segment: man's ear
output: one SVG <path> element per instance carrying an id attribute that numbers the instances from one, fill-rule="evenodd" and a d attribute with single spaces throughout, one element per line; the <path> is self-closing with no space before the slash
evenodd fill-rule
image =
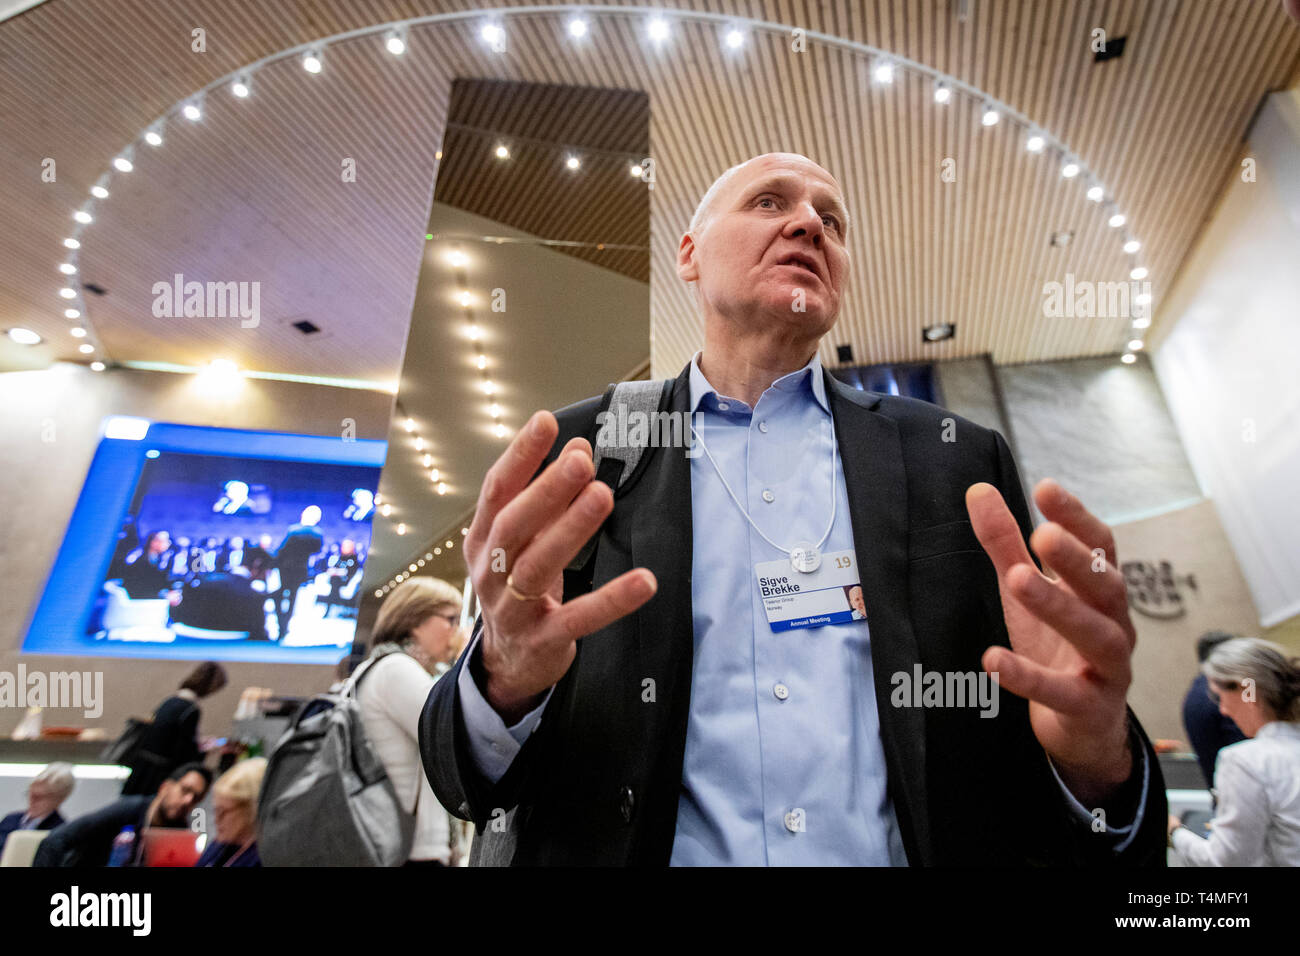
<path id="1" fill-rule="evenodd" d="M 680 243 L 677 261 L 677 270 L 680 278 L 684 281 L 689 282 L 699 280 L 699 271 L 695 259 L 695 241 L 692 233 L 688 232 L 683 235 Z"/>

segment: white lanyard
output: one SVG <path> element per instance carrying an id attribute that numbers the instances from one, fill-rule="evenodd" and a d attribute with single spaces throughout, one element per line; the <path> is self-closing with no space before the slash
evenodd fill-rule
<path id="1" fill-rule="evenodd" d="M 793 548 L 786 548 L 778 544 L 766 535 L 753 520 L 730 487 L 723 474 L 700 435 L 692 423 L 691 432 L 715 470 L 730 498 L 753 529 L 767 542 L 790 557 L 792 566 L 797 572 L 812 573 L 819 567 L 821 559 L 821 548 L 828 538 L 833 527 L 837 502 L 836 493 L 836 477 L 837 444 L 832 430 L 831 440 L 832 450 L 831 468 L 832 472 L 831 497 L 831 517 L 825 532 L 816 544 L 808 542 L 797 542 Z"/>

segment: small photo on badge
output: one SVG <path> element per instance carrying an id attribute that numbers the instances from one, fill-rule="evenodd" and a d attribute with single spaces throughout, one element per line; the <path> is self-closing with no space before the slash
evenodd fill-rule
<path id="1" fill-rule="evenodd" d="M 864 597 L 860 584 L 842 586 L 848 603 L 852 611 L 852 620 L 863 620 L 866 618 Z"/>

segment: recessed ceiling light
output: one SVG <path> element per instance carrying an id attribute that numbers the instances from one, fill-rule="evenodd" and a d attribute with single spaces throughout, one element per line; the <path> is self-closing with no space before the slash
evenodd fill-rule
<path id="1" fill-rule="evenodd" d="M 394 56 L 399 56 L 404 54 L 406 50 L 406 44 L 404 38 L 396 32 L 389 34 L 385 44 L 387 51 Z"/>
<path id="2" fill-rule="evenodd" d="M 130 160 L 120 155 L 113 160 L 113 164 L 115 168 L 122 172 L 131 172 L 133 169 L 133 165 Z"/>
<path id="3" fill-rule="evenodd" d="M 1000 113 L 991 107 L 986 107 L 982 115 L 981 122 L 986 127 L 990 127 L 997 124 L 1000 119 Z"/>
<path id="4" fill-rule="evenodd" d="M 495 430 L 495 434 L 497 438 L 505 437 L 506 432 L 505 425 L 501 423 L 497 423 Z"/>
<path id="5" fill-rule="evenodd" d="M 452 549 L 454 546 L 454 541 L 449 539 L 445 543 L 445 548 Z"/>
<path id="6" fill-rule="evenodd" d="M 247 83 L 242 79 L 238 79 L 231 84 L 231 93 L 238 98 L 247 98 L 250 94 L 250 89 Z"/>
<path id="7" fill-rule="evenodd" d="M 644 170 L 642 165 L 639 163 L 632 163 L 629 167 L 629 172 L 632 177 L 639 178 L 643 175 Z"/>
<path id="8" fill-rule="evenodd" d="M 79 346 L 79 351 L 84 354 L 89 354 L 93 353 L 95 349 L 93 345 L 89 343 L 84 343 Z"/>
<path id="9" fill-rule="evenodd" d="M 74 213 L 73 218 L 78 222 L 84 224 L 88 224 L 93 221 L 93 217 L 87 212 L 83 210 L 79 210 Z"/>
<path id="10" fill-rule="evenodd" d="M 1109 218 L 1108 225 L 1112 228 L 1117 228 L 1123 226 L 1126 221 L 1126 217 L 1122 214 L 1116 213 Z"/>
<path id="11" fill-rule="evenodd" d="M 17 344 L 28 345 L 34 345 L 40 343 L 42 340 L 40 335 L 33 331 L 22 327 L 14 327 L 7 331 L 8 337 Z"/>
<path id="12" fill-rule="evenodd" d="M 477 356 L 476 363 L 477 367 L 481 370 L 485 369 L 487 361 L 485 354 L 480 354 Z"/>
<path id="13" fill-rule="evenodd" d="M 74 326 L 69 331 L 72 336 L 78 338 L 83 338 L 87 335 L 87 331 L 84 327 L 78 326 Z"/>
<path id="14" fill-rule="evenodd" d="M 462 267 L 467 264 L 468 258 L 465 253 L 459 250 L 451 250 L 447 256 L 447 261 L 454 267 Z"/>
<path id="15" fill-rule="evenodd" d="M 436 547 L 433 552 L 435 555 L 439 555 L 443 552 L 442 551 L 441 547 Z"/>
<path id="16" fill-rule="evenodd" d="M 1130 352 L 1122 355 L 1121 357 L 1121 361 L 1126 364 L 1133 364 L 1136 360 L 1136 355 Z"/>
<path id="17" fill-rule="evenodd" d="M 70 249 L 78 249 L 81 244 L 76 238 L 66 238 L 62 241 L 64 246 Z"/>
<path id="18" fill-rule="evenodd" d="M 649 36 L 654 42 L 658 43 L 667 39 L 669 34 L 669 29 L 667 21 L 660 17 L 654 17 L 647 23 L 647 32 Z"/>
<path id="19" fill-rule="evenodd" d="M 1026 141 L 1026 149 L 1031 152 L 1036 153 L 1041 153 L 1045 145 L 1043 137 L 1036 135 L 1032 135 Z"/>
<path id="20" fill-rule="evenodd" d="M 182 112 L 183 116 L 188 120 L 192 122 L 197 122 L 202 116 L 202 112 L 198 105 L 191 103 L 183 107 Z"/>
<path id="21" fill-rule="evenodd" d="M 403 426 L 405 430 L 409 433 L 414 431 L 415 427 L 415 423 L 413 419 L 409 417 L 404 420 Z"/>
<path id="22" fill-rule="evenodd" d="M 943 104 L 947 104 L 951 98 L 951 89 L 942 83 L 937 83 L 934 89 L 933 98 L 936 103 Z"/>
<path id="23" fill-rule="evenodd" d="M 445 495 L 447 491 L 447 485 L 443 482 L 439 482 L 436 488 L 437 494 L 441 495 Z"/>
<path id="24" fill-rule="evenodd" d="M 60 264 L 58 268 L 60 272 L 66 275 L 72 275 L 77 272 L 77 268 L 74 264 L 65 262 Z"/>
<path id="25" fill-rule="evenodd" d="M 1149 327 L 1151 323 L 1151 320 L 1149 316 L 1142 316 L 1144 317 L 1135 318 L 1133 322 L 1133 327 L 1136 329 L 1145 329 Z"/>
<path id="26" fill-rule="evenodd" d="M 1138 339 L 1134 339 L 1129 342 L 1127 348 L 1132 351 L 1137 351 L 1143 349 L 1144 343 Z"/>
<path id="27" fill-rule="evenodd" d="M 940 323 L 923 328 L 923 342 L 928 343 L 941 341 L 953 338 L 955 334 L 955 325 L 951 323 Z"/>
<path id="28" fill-rule="evenodd" d="M 105 364 L 101 361 L 98 360 L 91 363 L 90 366 L 91 370 L 97 372 L 101 372 L 105 370 Z"/>
<path id="29" fill-rule="evenodd" d="M 1134 297 L 1135 304 L 1142 305 L 1146 305 L 1150 303 L 1152 298 L 1151 293 L 1143 292 Z"/>
<path id="30" fill-rule="evenodd" d="M 66 299 L 72 299 L 76 297 L 76 291 L 69 287 L 64 287 L 59 290 L 59 295 Z"/>
<path id="31" fill-rule="evenodd" d="M 725 45 L 732 50 L 737 49 L 743 45 L 744 41 L 744 35 L 740 30 L 733 28 L 726 33 L 725 38 Z"/>
<path id="32" fill-rule="evenodd" d="M 508 159 L 510 154 L 508 148 L 504 145 L 498 145 L 495 150 L 495 156 L 499 159 L 503 160 Z"/>
<path id="33" fill-rule="evenodd" d="M 1104 191 L 1100 185 L 1094 185 L 1087 190 L 1086 196 L 1090 201 L 1099 202 L 1104 198 Z"/>
<path id="34" fill-rule="evenodd" d="M 303 68 L 308 72 L 314 74 L 318 74 L 324 69 L 319 51 L 310 51 L 303 56 L 302 61 Z"/>
<path id="35" fill-rule="evenodd" d="M 90 191 L 93 196 L 98 199 L 107 199 L 110 195 L 108 190 L 104 187 L 100 185 L 94 185 Z"/>
<path id="36" fill-rule="evenodd" d="M 481 28 L 480 33 L 481 38 L 487 43 L 495 48 L 499 46 L 503 38 L 503 30 L 499 25 L 492 23 L 487 23 Z"/>
<path id="37" fill-rule="evenodd" d="M 156 147 L 161 146 L 163 141 L 161 136 L 157 131 L 151 130 L 146 132 L 144 137 L 146 142 L 152 146 Z"/>
<path id="38" fill-rule="evenodd" d="M 1064 178 L 1071 179 L 1078 175 L 1080 168 L 1078 164 L 1072 161 L 1064 163 L 1061 169 L 1061 174 Z"/>
<path id="39" fill-rule="evenodd" d="M 575 17 L 569 20 L 567 27 L 569 35 L 577 39 L 586 36 L 588 29 L 588 24 L 586 20 L 580 17 Z"/>
<path id="40" fill-rule="evenodd" d="M 1137 252 L 1141 247 L 1141 243 L 1135 239 L 1131 239 L 1126 241 L 1123 247 L 1124 252 L 1131 254 Z"/>
<path id="41" fill-rule="evenodd" d="M 577 170 L 581 164 L 579 159 L 575 156 L 569 156 L 566 160 L 566 167 L 571 170 Z"/>
<path id="42" fill-rule="evenodd" d="M 876 83 L 884 85 L 892 84 L 894 77 L 894 65 L 888 61 L 878 62 L 873 71 L 873 78 Z"/>
<path id="43" fill-rule="evenodd" d="M 1148 274 L 1148 269 L 1145 267 L 1136 267 L 1130 271 L 1130 278 L 1134 280 L 1141 280 L 1146 278 Z"/>
<path id="44" fill-rule="evenodd" d="M 65 309 L 65 317 L 69 319 L 75 319 L 80 318 L 81 312 L 77 309 L 73 308 Z"/>

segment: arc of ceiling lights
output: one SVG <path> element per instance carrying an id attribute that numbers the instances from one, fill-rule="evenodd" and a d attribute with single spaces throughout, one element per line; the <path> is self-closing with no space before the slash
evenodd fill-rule
<path id="1" fill-rule="evenodd" d="M 609 7 L 567 3 L 431 14 L 361 27 L 280 50 L 218 78 L 174 104 L 120 150 L 91 189 L 91 195 L 73 214 L 75 225 L 63 242 L 68 251 L 59 269 L 69 280 L 57 293 L 64 301 L 65 317 L 76 322 L 69 332 L 87 340 L 80 347 L 83 353 L 109 358 L 90 318 L 79 286 L 70 277 L 79 274 L 81 237 L 93 220 L 98 204 L 111 198 L 109 187 L 113 173 L 127 175 L 134 169 L 134 156 L 139 144 L 162 147 L 165 127 L 179 116 L 189 122 L 201 121 L 205 97 L 225 87 L 238 99 L 250 98 L 255 72 L 272 63 L 298 58 L 308 74 L 319 74 L 327 65 L 326 49 L 336 44 L 373 36 L 382 36 L 390 56 L 404 56 L 413 27 L 481 20 L 480 36 L 493 48 L 506 36 L 504 22 L 531 17 L 569 16 L 567 32 L 575 42 L 591 42 L 590 18 L 644 18 L 646 36 L 657 45 L 669 40 L 672 22 L 705 22 L 724 28 L 721 44 L 724 52 L 742 49 L 749 32 L 788 34 L 794 26 L 712 12 L 639 6 Z M 1023 128 L 1026 148 L 1035 153 L 1053 152 L 1060 160 L 1062 177 L 1089 183 L 1087 198 L 1112 210 L 1107 224 L 1122 231 L 1123 249 L 1131 260 L 1130 280 L 1146 279 L 1148 271 L 1136 256 L 1142 245 L 1129 230 L 1125 215 L 1119 211 L 1112 194 L 1067 145 L 1006 104 L 958 78 L 901 55 L 835 35 L 804 29 L 803 36 L 812 42 L 873 58 L 872 78 L 878 84 L 891 84 L 900 69 L 933 81 L 935 104 L 946 105 L 955 91 L 984 105 L 980 120 L 985 127 L 998 126 L 1003 117 Z M 1150 325 L 1150 318 L 1138 319 L 1124 358 L 1128 362 L 1142 345 L 1141 330 Z M 1150 294 L 1141 293 L 1138 305 L 1150 305 Z M 92 367 L 102 371 L 105 363 L 97 360 Z"/>

